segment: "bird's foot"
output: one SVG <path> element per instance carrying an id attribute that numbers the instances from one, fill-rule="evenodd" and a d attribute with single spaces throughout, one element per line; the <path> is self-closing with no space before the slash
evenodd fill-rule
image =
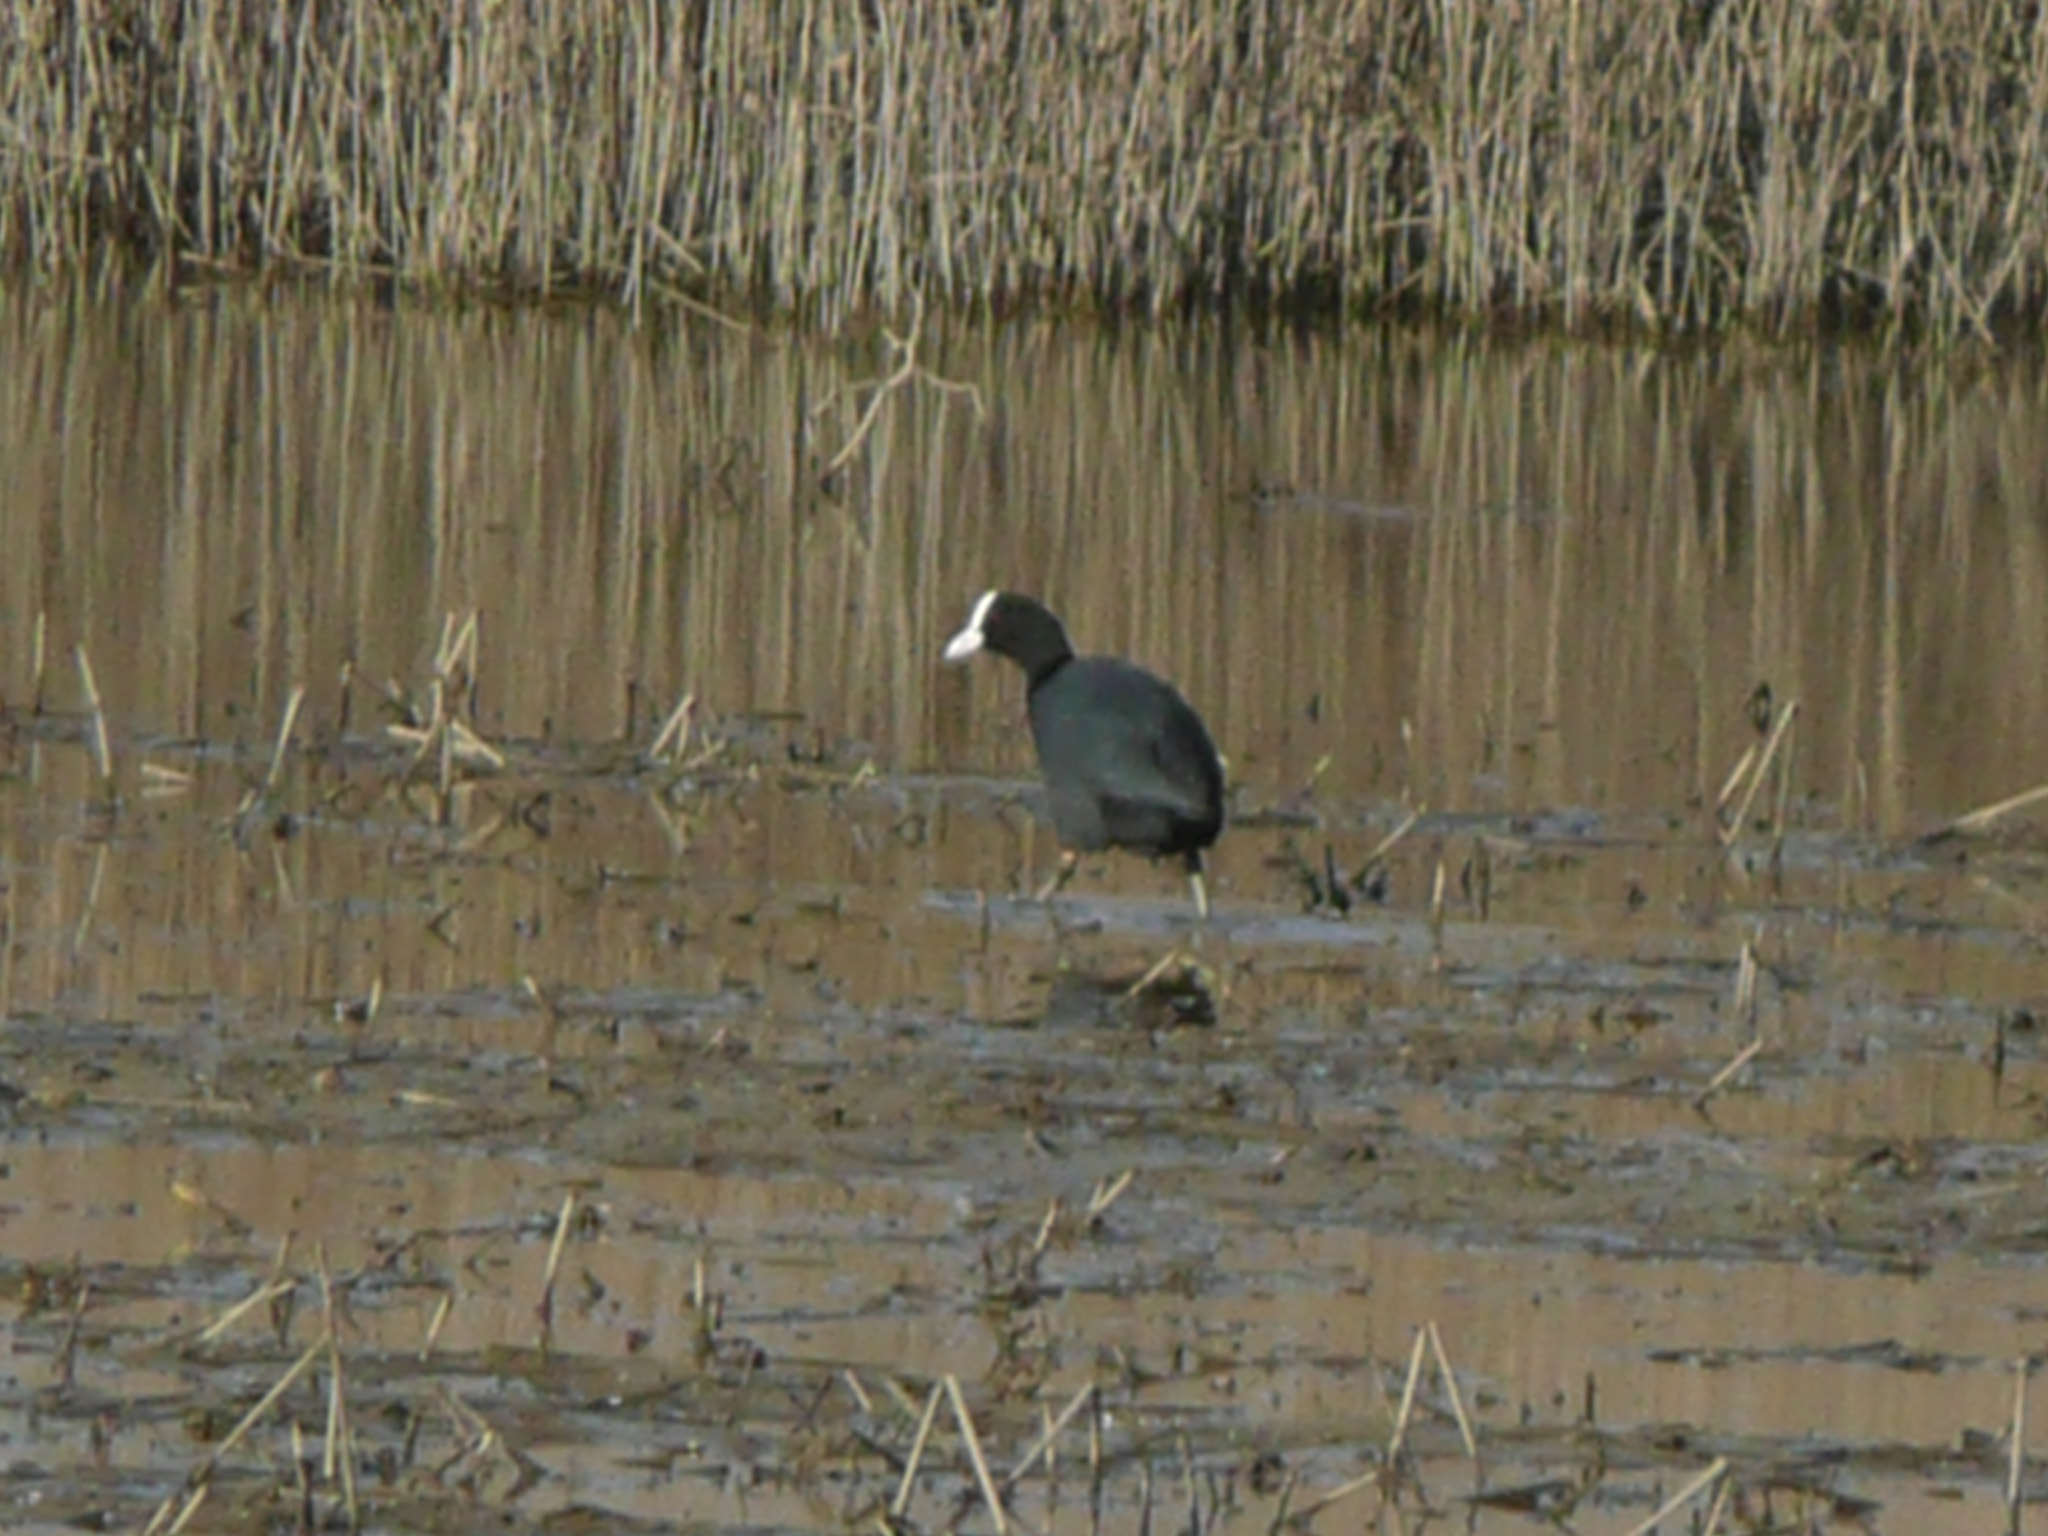
<path id="1" fill-rule="evenodd" d="M 1062 889 L 1072 876 L 1078 864 L 1078 854 L 1071 851 L 1063 851 L 1054 873 L 1036 892 L 1034 900 L 1042 904 L 1048 903 Z"/>

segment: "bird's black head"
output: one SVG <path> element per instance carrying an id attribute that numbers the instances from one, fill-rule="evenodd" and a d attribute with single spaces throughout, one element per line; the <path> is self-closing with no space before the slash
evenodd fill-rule
<path id="1" fill-rule="evenodd" d="M 984 650 L 1010 658 L 1022 667 L 1034 685 L 1072 657 L 1073 651 L 1058 617 L 1035 599 L 1016 593 L 992 590 L 979 597 L 964 628 L 949 641 L 943 653 L 948 662 L 961 662 Z"/>

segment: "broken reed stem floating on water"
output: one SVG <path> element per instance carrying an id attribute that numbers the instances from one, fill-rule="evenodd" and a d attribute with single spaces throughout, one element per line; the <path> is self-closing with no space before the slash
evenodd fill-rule
<path id="1" fill-rule="evenodd" d="M 1772 860 L 1781 865 L 1786 838 L 1788 834 L 1793 784 L 1796 776 L 1799 740 L 1796 732 L 1788 735 L 1783 761 L 1778 776 L 1772 819 Z"/>
<path id="2" fill-rule="evenodd" d="M 76 1354 L 84 1317 L 92 1296 L 92 1288 L 90 1279 L 81 1279 L 63 1339 L 57 1352 L 60 1385 L 68 1393 L 76 1385 Z"/>
<path id="3" fill-rule="evenodd" d="M 455 1478 L 457 1468 L 474 1463 L 486 1463 L 494 1458 L 501 1459 L 512 1467 L 516 1476 L 525 1478 L 531 1471 L 521 1457 L 508 1446 L 504 1438 L 488 1420 L 461 1400 L 444 1382 L 436 1385 L 435 1394 L 461 1442 L 454 1454 L 434 1470 L 444 1484 Z"/>
<path id="4" fill-rule="evenodd" d="M 1106 1183 L 1099 1183 L 1089 1200 L 1085 1216 L 1086 1224 L 1094 1225 L 1120 1197 L 1128 1190 L 1135 1178 L 1137 1169 L 1131 1168 L 1125 1170 L 1114 1179 Z"/>
<path id="5" fill-rule="evenodd" d="M 685 693 L 664 720 L 649 751 L 650 760 L 656 762 L 676 761 L 686 756 L 694 730 L 697 704 L 696 696 L 693 690 Z"/>
<path id="6" fill-rule="evenodd" d="M 1091 1396 L 1088 1418 L 1088 1460 L 1090 1491 L 1090 1502 L 1094 1528 L 1099 1530 L 1102 1499 L 1106 1481 L 1106 1462 L 1104 1454 L 1104 1422 L 1107 1415 L 1106 1405 L 1102 1394 L 1097 1392 Z"/>
<path id="7" fill-rule="evenodd" d="M 981 1491 L 988 1508 L 998 1536 L 1006 1536 L 1008 1523 L 1001 1497 L 988 1468 L 972 1418 L 956 1375 L 948 1373 L 944 1380 L 960 1432 Z"/>
<path id="8" fill-rule="evenodd" d="M 665 803 L 662 792 L 649 783 L 643 787 L 643 800 L 655 818 L 674 857 L 679 859 L 691 850 L 690 817 L 672 809 Z"/>
<path id="9" fill-rule="evenodd" d="M 907 1419 L 914 1423 L 917 1419 L 921 1411 L 918 1403 L 912 1399 L 893 1373 L 885 1372 L 882 1377 L 882 1383 L 899 1412 Z"/>
<path id="10" fill-rule="evenodd" d="M 925 1450 L 933 1428 L 939 1406 L 945 1394 L 943 1384 L 934 1384 L 930 1390 L 908 1455 L 896 1495 L 890 1506 L 890 1517 L 899 1519 L 907 1515 Z"/>
<path id="11" fill-rule="evenodd" d="M 454 780 L 454 758 L 453 735 L 447 715 L 441 712 L 441 727 L 438 737 L 436 788 L 439 811 L 438 820 L 441 825 L 447 826 L 452 818 L 451 794 Z M 437 680 L 437 712 L 446 711 L 446 700 L 438 697 L 444 690 Z"/>
<path id="12" fill-rule="evenodd" d="M 427 753 L 442 745 L 444 737 L 453 737 L 445 746 L 457 762 L 502 770 L 508 762 L 503 753 L 460 720 L 449 718 L 442 714 L 438 700 L 430 716 L 433 723 L 425 728 L 394 723 L 387 727 L 387 734 L 394 740 L 416 748 L 413 766 L 422 761 Z"/>
<path id="13" fill-rule="evenodd" d="M 1386 1463 L 1391 1466 L 1396 1462 L 1404 1444 L 1413 1412 L 1427 1346 L 1427 1336 L 1423 1329 L 1417 1328 L 1413 1340 L 1399 1408 L 1385 1456 Z"/>
<path id="14" fill-rule="evenodd" d="M 304 684 L 295 684 L 287 700 L 265 772 L 259 786 L 248 789 L 237 806 L 236 819 L 239 824 L 268 802 L 280 777 L 306 692 Z"/>
<path id="15" fill-rule="evenodd" d="M 389 737 L 414 746 L 415 752 L 398 779 L 406 786 L 431 753 L 435 759 L 436 818 L 446 827 L 453 819 L 452 793 L 457 762 L 482 763 L 497 771 L 506 767 L 506 757 L 455 714 L 458 699 L 474 719 L 479 627 L 478 610 L 472 609 L 459 623 L 452 612 L 445 613 L 431 668 L 425 726 L 394 723 L 386 727 Z M 412 719 L 419 718 L 408 694 L 394 683 L 387 685 L 386 693 Z"/>
<path id="16" fill-rule="evenodd" d="M 1748 1025 L 1753 1037 L 1733 1058 L 1716 1073 L 1693 1099 L 1694 1108 L 1703 1110 L 1711 1098 L 1740 1073 L 1762 1050 L 1764 1043 L 1757 1021 L 1758 993 L 1757 985 L 1759 972 L 1753 942 L 1745 941 L 1740 951 L 1733 1007 L 1733 1015 Z"/>
<path id="17" fill-rule="evenodd" d="M 174 1536 L 181 1532 L 210 1494 L 211 1483 L 208 1479 L 187 1491 L 182 1489 L 167 1496 L 159 1505 L 148 1523 L 143 1529 L 142 1536 L 158 1536 L 159 1531 Z M 168 1525 L 164 1524 L 172 1515 L 175 1508 L 177 1512 L 175 1523 Z M 185 1501 L 181 1507 L 179 1503 L 181 1498 Z"/>
<path id="18" fill-rule="evenodd" d="M 503 770 L 508 763 L 504 753 L 478 734 L 471 726 L 459 719 L 450 719 L 448 729 L 453 738 L 452 750 L 458 759 L 469 763 L 485 765 L 497 770 Z"/>
<path id="19" fill-rule="evenodd" d="M 1079 1412 L 1091 1402 L 1098 1390 L 1092 1381 L 1079 1388 L 1061 1412 L 1051 1420 L 1003 1480 L 1002 1487 L 1006 1491 L 1014 1486 L 1042 1456 L 1051 1464 L 1051 1451 L 1058 1437 Z"/>
<path id="20" fill-rule="evenodd" d="M 1437 1324 L 1432 1318 L 1425 1325 L 1429 1342 L 1469 1459 L 1476 1463 L 1479 1457 L 1475 1434 L 1464 1406 L 1457 1384 L 1455 1374 L 1443 1344 Z"/>
<path id="21" fill-rule="evenodd" d="M 565 1195 L 554 1231 L 544 1270 L 541 1295 L 537 1308 L 541 1324 L 540 1348 L 545 1349 L 551 1336 L 554 1291 L 571 1224 L 578 1202 L 577 1191 L 571 1190 Z"/>
<path id="22" fill-rule="evenodd" d="M 356 1443 L 346 1401 L 346 1371 L 340 1346 L 331 1273 L 322 1243 L 315 1250 L 316 1268 L 321 1288 L 324 1330 L 330 1342 L 327 1427 L 324 1439 L 322 1465 L 324 1480 L 330 1485 L 340 1482 L 349 1531 L 360 1530 L 360 1515 L 355 1477 Z"/>
<path id="23" fill-rule="evenodd" d="M 1304 1529 L 1312 1518 L 1337 1503 L 1379 1482 L 1383 1473 L 1378 1469 L 1351 1479 L 1304 1505 L 1296 1514 L 1296 1527 Z M 1286 1524 L 1284 1517 L 1295 1474 L 1290 1470 L 1289 1481 L 1283 1488 L 1280 1504 L 1281 1513 L 1274 1518 L 1271 1528 L 1276 1533 Z"/>
<path id="24" fill-rule="evenodd" d="M 334 732 L 334 741 L 337 748 L 347 737 L 352 722 L 353 708 L 353 684 L 356 668 L 353 656 L 343 659 L 338 675 L 339 691 Z"/>
<path id="25" fill-rule="evenodd" d="M 31 708 L 34 715 L 39 717 L 44 713 L 47 652 L 47 611 L 39 610 L 33 624 L 31 650 Z"/>
<path id="26" fill-rule="evenodd" d="M 540 1009 L 546 1022 L 551 1029 L 560 1025 L 560 1014 L 555 1002 L 531 974 L 527 973 L 521 976 L 521 986 Z"/>
<path id="27" fill-rule="evenodd" d="M 433 671 L 438 677 L 453 682 L 458 674 L 471 680 L 475 677 L 479 610 L 472 608 L 458 624 L 453 611 L 444 612 L 444 619 L 433 662 Z"/>
<path id="28" fill-rule="evenodd" d="M 1974 810 L 1922 836 L 1919 841 L 1929 843 L 1982 831 L 1996 821 L 2011 813 L 2048 799 L 2048 783 Z"/>
<path id="29" fill-rule="evenodd" d="M 142 796 L 153 799 L 164 798 L 188 792 L 194 781 L 194 776 L 186 771 L 143 761 L 138 768 L 143 781 Z"/>
<path id="30" fill-rule="evenodd" d="M 384 972 L 381 967 L 374 976 L 368 994 L 360 1000 L 352 1001 L 337 999 L 333 1006 L 336 1021 L 363 1024 L 374 1021 L 380 1012 L 382 994 L 384 989 Z"/>
<path id="31" fill-rule="evenodd" d="M 419 1354 L 420 1361 L 424 1363 L 431 1357 L 455 1303 L 455 1293 L 451 1290 L 442 1293 L 427 1328 Z"/>
<path id="32" fill-rule="evenodd" d="M 1157 961 L 1124 991 L 1121 1000 L 1127 1002 L 1136 998 L 1157 982 L 1177 963 L 1185 963 L 1187 956 L 1179 946 L 1175 946 Z"/>
<path id="33" fill-rule="evenodd" d="M 272 754 L 263 780 L 262 791 L 266 797 L 275 789 L 307 690 L 304 684 L 296 684 L 290 693 L 273 747 Z"/>
<path id="34" fill-rule="evenodd" d="M 1436 864 L 1433 878 L 1430 905 L 1429 923 L 1433 949 L 1436 953 L 1436 959 L 1440 961 L 1444 935 L 1446 911 L 1447 874 L 1444 862 L 1439 858 Z"/>
<path id="35" fill-rule="evenodd" d="M 1277 1499 L 1274 1514 L 1268 1526 L 1268 1536 L 1279 1536 L 1282 1531 L 1288 1529 L 1293 1496 L 1299 1482 L 1299 1470 L 1289 1466 Z M 1339 1497 L 1346 1496 L 1358 1487 L 1367 1486 L 1377 1481 L 1378 1474 L 1374 1473 L 1348 1483 L 1329 1498 L 1301 1512 L 1295 1528 L 1305 1529 L 1309 1516 L 1313 1511 L 1335 1501 Z"/>
<path id="36" fill-rule="evenodd" d="M 1753 1039 L 1738 1052 L 1736 1056 L 1720 1069 L 1701 1090 L 1693 1102 L 1696 1108 L 1704 1109 L 1708 1102 L 1742 1071 L 1763 1049 L 1764 1041 L 1760 1037 Z"/>
<path id="37" fill-rule="evenodd" d="M 1753 942 L 1745 940 L 1739 954 L 1737 980 L 1734 1002 L 1734 1015 L 1748 1023 L 1753 1029 L 1756 1021 L 1758 969 Z"/>
<path id="38" fill-rule="evenodd" d="M 1376 862 L 1386 857 L 1417 825 L 1426 811 L 1426 805 L 1409 810 L 1404 819 L 1372 849 L 1367 854 L 1359 867 L 1363 870 L 1368 869 Z"/>
<path id="39" fill-rule="evenodd" d="M 73 952 L 82 951 L 90 932 L 103 884 L 108 858 L 109 843 L 103 840 L 96 846 L 91 877 L 72 937 Z"/>
<path id="40" fill-rule="evenodd" d="M 297 1278 L 269 1279 L 241 1300 L 231 1305 L 222 1314 L 191 1337 L 188 1346 L 201 1346 L 214 1343 L 234 1327 L 251 1310 L 268 1304 L 296 1290 L 298 1283 Z"/>
<path id="41" fill-rule="evenodd" d="M 1734 1491 L 1735 1479 L 1724 1477 L 1716 1487 L 1714 1497 L 1702 1522 L 1694 1528 L 1705 1536 L 1717 1536 L 1721 1529 L 1720 1523 Z"/>
<path id="42" fill-rule="evenodd" d="M 1421 1382 L 1425 1357 L 1433 1357 L 1440 1379 L 1443 1384 L 1468 1457 L 1476 1463 L 1479 1455 L 1475 1433 L 1462 1401 L 1453 1370 L 1436 1323 L 1431 1318 L 1415 1330 L 1397 1416 L 1384 1458 L 1389 1468 L 1397 1461 L 1409 1431 Z"/>
<path id="43" fill-rule="evenodd" d="M 210 1490 L 213 1472 L 282 1397 L 330 1348 L 332 1337 L 323 1330 L 323 1334 L 312 1343 L 271 1387 L 243 1416 L 222 1440 L 186 1478 L 187 1501 L 175 1520 L 166 1529 L 161 1521 L 180 1495 L 172 1494 L 145 1528 L 145 1533 L 163 1530 L 171 1536 L 185 1528 Z"/>
<path id="44" fill-rule="evenodd" d="M 1714 811 L 1717 822 L 1725 826 L 1725 813 L 1732 798 L 1746 780 L 1760 749 L 1760 743 L 1753 741 L 1746 744 L 1743 751 L 1724 779 L 1716 797 Z"/>
<path id="45" fill-rule="evenodd" d="M 75 656 L 82 683 L 91 707 L 94 753 L 103 790 L 111 794 L 114 773 L 109 734 L 103 702 L 86 648 L 82 642 L 75 647 Z"/>
<path id="46" fill-rule="evenodd" d="M 1468 905 L 1478 919 L 1483 922 L 1490 919 L 1493 869 L 1490 845 L 1484 835 L 1474 835 L 1473 850 L 1466 867 Z"/>
<path id="47" fill-rule="evenodd" d="M 1701 1491 L 1727 1475 L 1730 1464 L 1726 1457 L 1717 1457 L 1711 1465 L 1685 1485 L 1648 1517 L 1630 1529 L 1626 1536 L 1648 1536 L 1666 1518 L 1684 1505 Z"/>
<path id="48" fill-rule="evenodd" d="M 840 1379 L 854 1399 L 861 1413 L 870 1416 L 874 1413 L 874 1402 L 852 1368 L 848 1367 L 840 1371 Z"/>
<path id="49" fill-rule="evenodd" d="M 1800 710 L 1800 700 L 1788 701 L 1781 707 L 1741 795 L 1734 814 L 1720 829 L 1720 837 L 1724 847 L 1732 847 L 1742 834 L 1753 802 L 1769 773 L 1775 759 Z"/>
<path id="50" fill-rule="evenodd" d="M 1030 1253 L 1030 1258 L 1037 1259 L 1045 1253 L 1054 1232 L 1056 1223 L 1062 1212 L 1062 1202 L 1054 1196 L 1049 1202 L 1047 1210 L 1037 1230 Z"/>

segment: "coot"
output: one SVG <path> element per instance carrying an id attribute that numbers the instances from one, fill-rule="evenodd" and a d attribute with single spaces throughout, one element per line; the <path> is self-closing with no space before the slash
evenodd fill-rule
<path id="1" fill-rule="evenodd" d="M 1040 602 L 1021 594 L 992 590 L 979 597 L 964 628 L 944 648 L 947 662 L 960 662 L 983 650 L 1007 657 L 1022 667 L 1028 682 L 1028 714 L 1056 831 L 1063 850 L 1059 869 L 1038 896 L 1047 899 L 1070 877 L 1080 852 L 1114 847 L 1183 858 L 1199 912 L 1204 919 L 1210 910 L 1203 874 L 1203 851 L 1215 842 L 1223 826 L 1223 765 L 1204 722 L 1174 687 L 1154 674 L 1117 657 L 1076 657 L 1060 620 Z"/>

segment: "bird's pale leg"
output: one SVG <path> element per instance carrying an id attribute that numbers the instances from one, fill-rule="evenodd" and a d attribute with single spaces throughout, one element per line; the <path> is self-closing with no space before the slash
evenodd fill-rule
<path id="1" fill-rule="evenodd" d="M 1128 988 L 1124 995 L 1126 1000 L 1135 997 L 1156 983 L 1177 965 L 1182 966 L 1199 965 L 1199 933 L 1190 937 L 1197 947 L 1176 944 L 1146 972 Z M 1190 887 L 1198 915 L 1198 924 L 1206 926 L 1211 910 L 1201 856 L 1197 853 L 1189 856 L 1187 862 Z"/>
<path id="2" fill-rule="evenodd" d="M 1049 902 L 1065 885 L 1072 876 L 1078 864 L 1078 854 L 1071 850 L 1062 850 L 1058 864 L 1053 875 L 1037 892 L 1034 899 L 1041 903 Z"/>

